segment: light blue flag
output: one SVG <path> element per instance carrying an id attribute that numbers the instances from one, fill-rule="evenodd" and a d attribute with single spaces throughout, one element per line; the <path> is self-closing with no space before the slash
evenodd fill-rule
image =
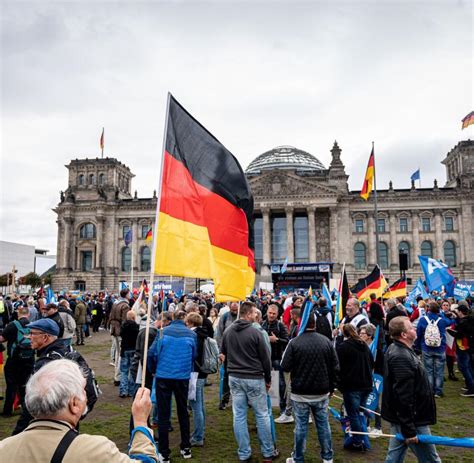
<path id="1" fill-rule="evenodd" d="M 419 278 L 415 286 L 412 290 L 408 295 L 405 302 L 405 306 L 406 308 L 411 310 L 411 306 L 412 304 L 416 304 L 416 300 L 418 296 L 420 296 L 424 299 L 428 298 L 429 296 L 421 279 L 422 278 Z"/>
<path id="2" fill-rule="evenodd" d="M 284 274 L 286 272 L 288 264 L 288 255 L 285 259 L 285 260 L 281 268 L 281 274 Z"/>
<path id="3" fill-rule="evenodd" d="M 312 305 L 311 298 L 310 300 L 309 298 L 304 307 L 303 314 L 301 319 L 300 326 L 298 333 L 298 336 L 302 334 L 305 331 L 310 314 L 312 311 Z"/>
<path id="4" fill-rule="evenodd" d="M 429 291 L 439 290 L 442 286 L 446 286 L 451 284 L 455 278 L 452 272 L 446 264 L 436 259 L 424 256 L 418 256 L 421 266 L 425 276 L 426 283 L 428 287 Z"/>
<path id="5" fill-rule="evenodd" d="M 373 340 L 370 345 L 369 348 L 372 354 L 374 361 L 376 360 L 377 352 L 377 350 L 379 335 L 380 326 L 377 326 L 376 329 Z"/>
<path id="6" fill-rule="evenodd" d="M 323 282 L 322 289 L 322 295 L 327 301 L 329 307 L 331 307 L 332 299 L 331 294 L 326 284 L 324 283 Z"/>
<path id="7" fill-rule="evenodd" d="M 50 286 L 47 291 L 47 304 L 53 303 L 57 304 L 57 301 L 53 291 Z"/>
<path id="8" fill-rule="evenodd" d="M 411 180 L 413 181 L 420 180 L 420 169 L 418 169 L 418 170 L 414 172 L 411 176 Z"/>

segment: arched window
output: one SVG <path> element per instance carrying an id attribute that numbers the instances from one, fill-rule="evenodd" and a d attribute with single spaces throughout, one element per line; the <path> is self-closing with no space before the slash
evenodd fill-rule
<path id="1" fill-rule="evenodd" d="M 450 240 L 449 240 L 444 243 L 444 262 L 450 267 L 454 267 L 457 265 L 456 258 L 456 247 L 454 242 Z"/>
<path id="2" fill-rule="evenodd" d="M 390 267 L 389 266 L 388 245 L 384 242 L 379 242 L 379 260 L 380 260 L 379 264 L 382 269 L 387 269 Z"/>
<path id="3" fill-rule="evenodd" d="M 421 255 L 423 256 L 432 258 L 433 256 L 433 247 L 431 242 L 429 241 L 423 241 L 421 244 Z"/>
<path id="4" fill-rule="evenodd" d="M 78 178 L 78 183 L 81 187 L 82 186 L 85 184 L 85 178 L 83 174 L 80 174 Z"/>
<path id="5" fill-rule="evenodd" d="M 399 243 L 399 253 L 403 253 L 407 255 L 408 268 L 409 267 L 411 267 L 411 260 L 410 249 L 410 245 L 408 242 L 404 241 L 403 241 Z"/>
<path id="6" fill-rule="evenodd" d="M 121 269 L 125 272 L 130 272 L 131 268 L 131 249 L 128 247 L 124 247 L 122 250 Z"/>
<path id="7" fill-rule="evenodd" d="M 100 173 L 99 176 L 99 185 L 104 185 L 105 183 L 105 175 L 102 173 Z"/>
<path id="8" fill-rule="evenodd" d="M 91 185 L 95 185 L 96 183 L 96 178 L 94 174 L 90 174 L 89 177 L 89 184 Z"/>
<path id="9" fill-rule="evenodd" d="M 150 271 L 151 255 L 151 253 L 150 248 L 145 246 L 141 249 L 140 262 L 140 270 L 146 272 Z"/>
<path id="10" fill-rule="evenodd" d="M 85 239 L 94 239 L 96 236 L 96 229 L 94 224 L 90 223 L 86 223 L 81 226 L 80 231 L 80 238 Z"/>
<path id="11" fill-rule="evenodd" d="M 354 245 L 354 264 L 356 269 L 364 269 L 366 266 L 366 247 L 364 243 L 360 242 L 359 242 Z"/>

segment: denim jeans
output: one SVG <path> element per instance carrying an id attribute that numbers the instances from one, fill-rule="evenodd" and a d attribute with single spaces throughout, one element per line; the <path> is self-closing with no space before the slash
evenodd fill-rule
<path id="1" fill-rule="evenodd" d="M 189 401 L 193 414 L 194 430 L 191 436 L 191 443 L 201 443 L 204 441 L 205 431 L 205 413 L 204 392 L 204 388 L 206 379 L 197 379 L 196 390 L 196 399 Z"/>
<path id="2" fill-rule="evenodd" d="M 390 438 L 388 452 L 384 463 L 403 463 L 408 447 L 409 447 L 416 456 L 419 462 L 424 463 L 441 463 L 441 459 L 437 453 L 435 445 L 431 444 L 409 444 L 408 446 L 404 443 L 394 438 Z M 417 434 L 431 434 L 429 426 L 420 426 L 416 428 Z M 400 433 L 401 429 L 400 425 L 391 424 L 390 434 L 395 434 Z"/>
<path id="3" fill-rule="evenodd" d="M 457 357 L 458 367 L 462 374 L 465 380 L 467 389 L 468 389 L 470 393 L 474 391 L 474 373 L 471 361 L 470 351 L 461 351 L 459 348 L 457 351 Z"/>
<path id="4" fill-rule="evenodd" d="M 422 358 L 425 369 L 434 394 L 438 395 L 442 395 L 443 391 L 444 373 L 446 358 L 445 353 L 425 352 L 424 350 L 422 353 Z"/>
<path id="5" fill-rule="evenodd" d="M 248 407 L 251 406 L 254 411 L 256 422 L 257 432 L 261 447 L 261 452 L 265 458 L 272 457 L 274 450 L 274 446 L 272 438 L 269 412 L 267 404 L 266 389 L 264 379 L 246 379 L 229 376 L 229 384 L 232 397 L 233 421 L 234 434 L 238 445 L 238 455 L 239 459 L 244 460 L 250 458 L 252 451 L 251 451 L 247 420 Z"/>
<path id="6" fill-rule="evenodd" d="M 272 363 L 272 368 L 277 371 L 279 372 L 279 399 L 280 413 L 284 413 L 286 408 L 286 399 L 285 394 L 286 390 L 286 386 L 284 373 L 280 366 L 280 361 L 278 360 L 273 360 Z"/>
<path id="7" fill-rule="evenodd" d="M 362 421 L 365 421 L 365 417 L 360 414 L 359 410 L 361 405 L 366 403 L 369 392 L 355 391 L 348 392 L 343 392 L 344 405 L 350 422 L 351 430 L 356 431 L 363 432 L 364 430 L 361 425 Z M 352 437 L 354 444 L 362 444 L 363 440 L 363 436 L 354 434 Z"/>
<path id="8" fill-rule="evenodd" d="M 120 380 L 119 395 L 128 395 L 133 396 L 135 389 L 135 380 L 130 373 L 131 364 L 135 351 L 133 350 L 124 351 L 124 352 L 120 359 Z"/>
<path id="9" fill-rule="evenodd" d="M 301 402 L 293 401 L 293 409 L 296 422 L 295 428 L 293 460 L 296 462 L 303 462 L 307 436 L 309 415 L 310 411 L 313 415 L 321 450 L 320 454 L 322 459 L 330 461 L 333 457 L 331 431 L 328 419 L 328 414 L 329 398 L 315 402 Z"/>

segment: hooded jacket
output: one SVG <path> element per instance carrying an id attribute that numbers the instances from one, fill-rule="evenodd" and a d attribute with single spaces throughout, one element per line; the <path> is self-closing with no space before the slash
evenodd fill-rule
<path id="1" fill-rule="evenodd" d="M 232 324 L 225 332 L 222 341 L 221 352 L 226 356 L 228 375 L 244 379 L 264 379 L 267 384 L 271 382 L 271 364 L 270 353 L 266 345 L 263 334 L 253 326 L 251 321 L 240 319 Z"/>

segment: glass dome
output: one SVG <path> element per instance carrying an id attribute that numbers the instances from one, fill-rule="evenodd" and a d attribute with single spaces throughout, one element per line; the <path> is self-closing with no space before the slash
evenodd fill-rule
<path id="1" fill-rule="evenodd" d="M 265 171 L 278 169 L 279 170 L 294 170 L 301 173 L 310 174 L 318 171 L 325 170 L 324 165 L 314 156 L 304 151 L 291 146 L 280 146 L 262 154 L 253 160 L 246 169 L 246 175 L 257 175 Z"/>

